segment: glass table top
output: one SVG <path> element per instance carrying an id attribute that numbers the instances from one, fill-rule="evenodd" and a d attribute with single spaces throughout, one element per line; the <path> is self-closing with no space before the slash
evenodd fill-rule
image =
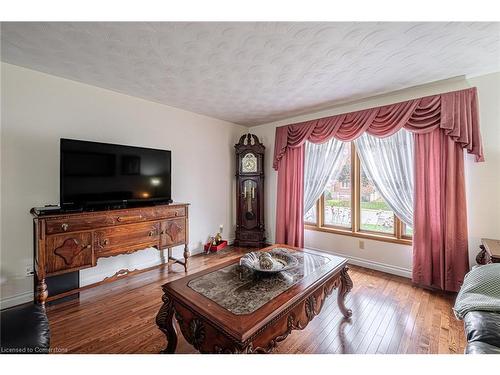
<path id="1" fill-rule="evenodd" d="M 269 301 L 290 288 L 301 280 L 317 271 L 324 265 L 331 261 L 330 257 L 282 248 L 274 248 L 271 252 L 284 252 L 297 258 L 298 262 L 297 266 L 289 270 L 273 274 L 264 274 L 256 272 L 238 264 L 233 264 L 191 280 L 187 286 L 236 315 L 240 315 L 252 313 Z"/>

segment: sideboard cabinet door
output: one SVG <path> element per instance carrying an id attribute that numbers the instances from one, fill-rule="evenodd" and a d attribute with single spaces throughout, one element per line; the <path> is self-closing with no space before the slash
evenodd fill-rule
<path id="1" fill-rule="evenodd" d="M 177 245 L 182 244 L 186 241 L 186 218 L 180 218 L 178 219 L 173 219 L 162 222 L 161 239 L 161 248 L 170 247 Z"/>
<path id="2" fill-rule="evenodd" d="M 94 266 L 95 261 L 92 237 L 92 232 L 80 232 L 49 236 L 47 239 L 47 251 L 46 268 L 47 274 L 56 274 L 60 271 L 67 272 L 71 270 L 76 270 Z"/>

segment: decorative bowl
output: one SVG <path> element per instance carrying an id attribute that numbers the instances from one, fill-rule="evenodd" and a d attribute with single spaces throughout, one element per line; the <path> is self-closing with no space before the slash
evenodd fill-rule
<path id="1" fill-rule="evenodd" d="M 255 271 L 266 273 L 275 273 L 285 271 L 297 266 L 299 262 L 295 256 L 282 252 L 272 251 L 270 252 L 252 252 L 245 255 L 241 258 L 239 264 Z"/>

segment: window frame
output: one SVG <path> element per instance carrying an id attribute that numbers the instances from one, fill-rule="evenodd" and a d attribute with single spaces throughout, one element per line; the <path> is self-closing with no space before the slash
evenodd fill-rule
<path id="1" fill-rule="evenodd" d="M 361 218 L 361 204 L 360 200 L 361 184 L 361 163 L 356 151 L 356 147 L 354 142 L 350 142 L 351 152 L 351 228 L 325 224 L 324 219 L 325 198 L 323 193 L 316 203 L 316 223 L 304 222 L 305 229 L 322 232 L 331 233 L 386 242 L 408 245 L 412 245 L 412 237 L 405 234 L 405 225 L 394 213 L 394 231 L 392 234 L 366 230 L 361 229 L 360 216 Z"/>

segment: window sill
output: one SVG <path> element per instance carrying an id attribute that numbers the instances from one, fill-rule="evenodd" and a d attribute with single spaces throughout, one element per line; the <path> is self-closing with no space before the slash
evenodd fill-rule
<path id="1" fill-rule="evenodd" d="M 389 235 L 377 234 L 369 232 L 353 232 L 350 230 L 344 230 L 335 228 L 327 227 L 320 227 L 312 225 L 305 224 L 305 229 L 309 230 L 342 235 L 379 241 L 400 244 L 412 246 L 412 240 L 407 238 L 397 238 L 393 236 Z"/>

